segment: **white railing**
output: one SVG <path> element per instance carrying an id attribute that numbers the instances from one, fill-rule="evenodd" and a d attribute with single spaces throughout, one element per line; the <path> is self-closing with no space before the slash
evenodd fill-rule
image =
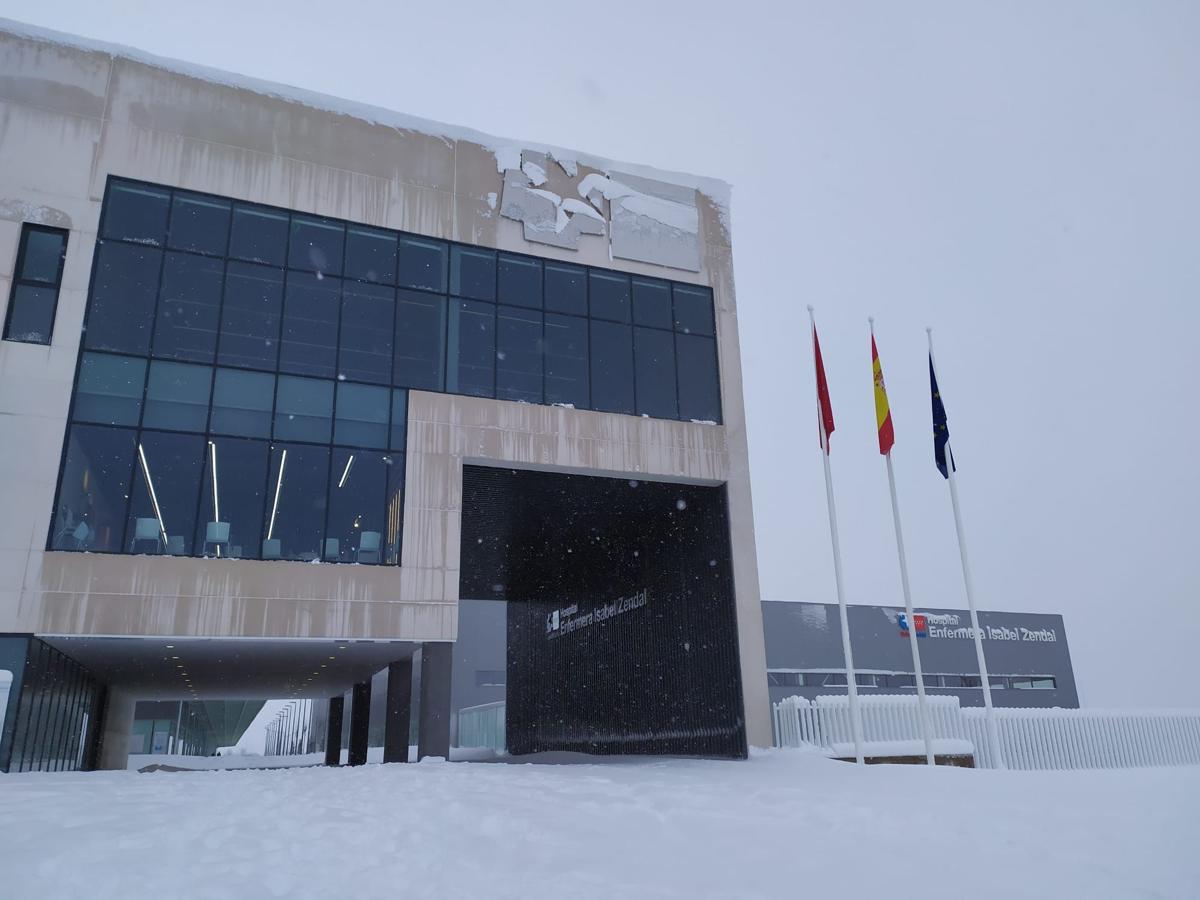
<path id="1" fill-rule="evenodd" d="M 1200 711 L 1173 711 L 1167 710 L 1125 711 L 1079 709 L 995 709 L 1002 754 L 1008 769 L 1086 769 L 1200 765 Z M 965 708 L 960 711 L 969 738 L 976 747 L 976 765 L 989 768 L 996 767 L 986 736 L 986 711 L 981 708 Z"/>
<path id="2" fill-rule="evenodd" d="M 467 747 L 490 748 L 501 754 L 505 751 L 505 701 L 499 701 L 458 710 L 457 747 Z"/>
<path id="3" fill-rule="evenodd" d="M 995 709 L 1004 764 L 1011 769 L 1082 769 L 1188 765 L 1200 765 L 1200 711 L 1121 711 L 1070 709 L 1002 709 Z M 854 751 L 847 696 L 821 696 L 811 701 L 795 695 L 773 705 L 776 746 L 816 748 L 841 757 Z M 877 756 L 925 755 L 916 695 L 860 695 L 866 753 Z M 957 696 L 929 696 L 929 705 L 935 753 L 955 753 L 973 746 L 976 767 L 998 768 L 987 741 L 986 711 L 981 708 L 961 708 Z"/>

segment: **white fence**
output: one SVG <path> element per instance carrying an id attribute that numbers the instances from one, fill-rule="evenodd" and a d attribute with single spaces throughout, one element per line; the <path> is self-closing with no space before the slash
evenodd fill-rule
<path id="1" fill-rule="evenodd" d="M 1121 711 L 1070 709 L 1003 709 L 995 709 L 1004 764 L 1010 769 L 1085 769 L 1188 765 L 1200 765 L 1200 711 Z M 840 756 L 852 754 L 853 737 L 847 696 L 821 696 L 812 701 L 792 696 L 773 706 L 777 746 L 816 747 Z M 916 695 L 868 695 L 859 697 L 867 753 L 873 755 L 925 755 Z M 961 708 L 957 696 L 929 696 L 929 706 L 936 753 L 958 752 L 964 741 L 973 746 L 976 767 L 997 768 L 987 737 L 986 711 L 981 708 Z"/>

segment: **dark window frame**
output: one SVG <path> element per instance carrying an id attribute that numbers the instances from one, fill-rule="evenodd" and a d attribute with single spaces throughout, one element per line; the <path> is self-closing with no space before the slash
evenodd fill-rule
<path id="1" fill-rule="evenodd" d="M 543 317 L 542 338 L 544 344 L 546 337 L 545 315 L 549 313 L 577 318 L 583 322 L 588 361 L 584 375 L 586 381 L 581 392 L 588 398 L 581 409 L 591 409 L 593 405 L 594 386 L 591 371 L 591 327 L 594 322 L 617 324 L 613 319 L 593 317 L 591 291 L 592 273 L 623 279 L 632 286 L 632 279 L 642 277 L 630 272 L 550 259 L 529 254 L 524 254 L 423 235 L 322 216 L 298 210 L 291 210 L 259 203 L 245 202 L 238 199 L 143 181 L 110 175 L 105 187 L 102 220 L 109 215 L 109 199 L 115 185 L 138 185 L 166 192 L 168 196 L 166 232 L 162 246 L 155 246 L 165 260 L 167 251 L 204 258 L 223 260 L 222 280 L 217 312 L 217 330 L 212 361 L 207 363 L 188 360 L 175 360 L 196 365 L 209 365 L 212 382 L 209 393 L 209 408 L 203 433 L 207 438 L 232 437 L 226 433 L 217 433 L 212 430 L 212 406 L 218 369 L 226 369 L 272 375 L 275 380 L 270 417 L 272 426 L 278 413 L 278 378 L 291 374 L 281 368 L 278 347 L 274 364 L 269 366 L 247 365 L 221 360 L 222 326 L 225 316 L 228 291 L 227 285 L 231 263 L 248 263 L 243 256 L 232 256 L 237 210 L 243 207 L 281 216 L 287 220 L 281 264 L 275 265 L 259 260 L 248 264 L 267 268 L 278 273 L 285 288 L 278 313 L 280 320 L 280 333 L 274 337 L 277 345 L 282 341 L 283 308 L 286 304 L 287 274 L 292 271 L 301 272 L 310 270 L 290 267 L 293 218 L 313 218 L 340 224 L 343 229 L 343 262 L 340 276 L 345 284 L 360 282 L 377 285 L 395 291 L 394 297 L 391 334 L 395 336 L 400 317 L 400 290 L 440 301 L 446 306 L 444 319 L 449 320 L 449 307 L 456 299 L 451 291 L 450 277 L 454 254 L 463 250 L 489 254 L 494 262 L 492 269 L 494 282 L 491 286 L 492 299 L 474 301 L 497 306 L 500 298 L 499 283 L 501 272 L 501 259 L 528 260 L 540 267 L 542 275 L 542 313 Z M 225 247 L 223 257 L 212 251 L 188 249 L 175 246 L 170 239 L 177 196 L 209 199 L 224 204 L 229 204 L 230 216 L 225 235 Z M 397 242 L 396 275 L 394 284 L 362 279 L 345 273 L 345 257 L 349 231 L 354 226 L 394 236 Z M 442 250 L 440 284 L 436 289 L 403 283 L 400 271 L 401 242 L 407 239 L 434 245 Z M 547 304 L 545 299 L 546 279 L 545 268 L 548 264 L 577 272 L 581 283 L 580 311 L 559 310 L 556 304 Z M 144 355 L 136 351 L 92 350 L 88 352 L 146 360 L 148 372 L 149 361 L 158 357 L 154 344 L 154 326 L 158 319 L 164 264 L 160 263 L 150 317 L 151 341 Z M 411 388 L 397 379 L 396 348 L 394 343 L 389 382 L 376 382 L 347 377 L 342 371 L 340 339 L 335 351 L 335 398 L 337 393 L 336 385 L 341 383 L 377 386 L 384 384 L 394 391 L 399 390 L 407 392 Z M 149 376 L 143 382 L 142 401 L 138 424 L 134 425 L 106 425 L 102 427 L 135 431 L 139 439 L 142 432 L 199 433 L 146 427 L 144 422 Z M 435 392 L 456 393 L 447 390 L 451 350 L 449 345 L 450 331 L 445 321 L 443 325 L 441 339 L 441 387 Z M 675 335 L 675 396 L 679 396 L 679 367 L 678 336 L 681 332 L 675 326 L 672 294 L 672 328 L 641 323 L 638 327 Z M 85 349 L 81 340 L 77 358 L 73 389 L 68 412 L 68 422 L 75 422 L 74 412 L 82 359 Z M 347 445 L 335 441 L 336 404 L 330 420 L 331 434 L 327 441 L 291 440 L 287 443 L 308 444 L 330 448 Z M 92 311 L 92 286 L 95 280 L 99 255 L 93 252 L 92 269 L 84 320 Z M 59 483 L 56 487 L 54 504 L 57 509 L 68 445 L 64 439 L 59 468 Z M 632 411 L 627 414 L 634 415 L 639 406 L 637 396 L 636 361 L 631 359 L 632 368 L 629 373 L 633 382 Z M 539 405 L 554 405 L 547 395 L 547 384 L 545 349 L 543 345 L 542 387 L 542 399 Z M 673 292 L 676 285 L 685 288 L 703 288 L 712 297 L 711 287 L 664 279 L 651 279 L 671 286 Z M 719 345 L 715 354 L 715 362 L 719 407 L 721 379 Z M 102 241 L 143 246 L 139 241 L 97 237 L 97 248 Z M 342 297 L 338 296 L 338 331 L 340 336 L 343 307 Z M 633 326 L 632 306 L 633 302 L 632 293 L 628 299 L 630 319 L 619 324 Z M 394 406 L 389 414 L 388 433 L 392 434 L 396 424 L 392 421 L 396 413 Z M 493 352 L 492 363 L 493 372 L 492 383 L 495 392 L 497 360 Z M 65 262 L 65 248 L 58 275 L 60 285 Z M 49 226 L 28 226 L 53 231 L 70 233 L 63 229 L 54 229 Z M 48 550 L 53 534 L 53 520 L 46 544 Z M 271 444 L 279 443 L 279 439 L 264 438 Z M 380 448 L 362 447 L 363 451 L 376 451 Z M 685 421 L 680 413 L 673 420 Z M 103 220 L 98 232 L 104 234 Z M 392 450 L 393 453 L 403 454 L 403 450 Z M 402 494 L 407 488 L 402 484 L 400 490 Z M 57 311 L 57 295 L 56 291 L 55 315 Z M 404 412 L 407 418 L 407 401 Z M 320 378 L 324 382 L 333 379 Z M 715 307 L 712 313 L 715 320 Z M 493 341 L 499 336 L 494 334 Z"/>
<path id="2" fill-rule="evenodd" d="M 18 250 L 13 271 L 5 317 L 2 339 L 16 343 L 26 343 L 44 346 L 51 346 L 61 292 L 61 286 L 69 244 L 69 229 L 58 228 L 25 221 L 22 225 L 18 245 Z M 47 338 L 44 342 L 24 339 L 11 336 L 12 319 L 18 291 L 22 287 L 39 288 L 43 289 L 52 288 L 54 292 L 54 298 L 48 321 Z M 55 279 L 52 283 L 22 277 L 28 246 L 29 236 L 34 233 L 43 233 L 62 237 L 62 245 Z"/>

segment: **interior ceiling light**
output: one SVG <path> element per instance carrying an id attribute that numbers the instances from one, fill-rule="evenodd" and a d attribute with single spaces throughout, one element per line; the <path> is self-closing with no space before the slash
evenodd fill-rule
<path id="1" fill-rule="evenodd" d="M 281 455 L 280 464 L 269 526 L 267 540 L 272 539 L 281 488 L 287 456 L 287 449 L 283 449 Z"/>
<path id="2" fill-rule="evenodd" d="M 354 454 L 351 454 L 348 459 L 344 470 L 339 481 L 338 486 L 339 489 L 343 487 L 349 474 L 354 458 Z"/>
<path id="3" fill-rule="evenodd" d="M 152 479 L 142 444 L 139 442 L 137 447 L 145 478 L 146 485 L 151 498 L 154 509 L 159 526 L 164 549 L 168 546 L 168 539 L 161 511 L 156 495 Z"/>

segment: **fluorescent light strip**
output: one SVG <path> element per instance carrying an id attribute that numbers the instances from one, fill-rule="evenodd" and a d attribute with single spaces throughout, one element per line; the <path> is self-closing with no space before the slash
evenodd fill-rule
<path id="1" fill-rule="evenodd" d="M 211 463 L 213 482 L 214 521 L 221 522 L 219 511 L 219 497 L 217 473 L 217 449 L 214 442 L 209 441 L 211 453 Z"/>
<path id="2" fill-rule="evenodd" d="M 214 521 L 220 523 L 219 506 L 219 497 L 217 473 L 216 445 L 213 441 L 209 441 L 212 473 L 212 487 L 214 511 Z M 215 546 L 216 555 L 219 559 L 221 548 L 219 542 Z"/>
<path id="3" fill-rule="evenodd" d="M 153 504 L 160 530 L 164 551 L 168 545 L 167 534 L 165 529 L 165 525 L 157 499 L 147 461 L 142 445 L 139 441 L 138 446 L 138 451 L 143 470 L 146 483 Z"/>
<path id="4" fill-rule="evenodd" d="M 351 454 L 347 462 L 338 484 L 339 489 L 343 487 L 347 479 L 350 469 L 355 457 Z"/>
<path id="5" fill-rule="evenodd" d="M 280 465 L 269 527 L 267 540 L 271 540 L 273 536 L 273 530 L 276 518 L 277 510 L 286 461 L 288 451 L 284 449 L 281 456 Z"/>

